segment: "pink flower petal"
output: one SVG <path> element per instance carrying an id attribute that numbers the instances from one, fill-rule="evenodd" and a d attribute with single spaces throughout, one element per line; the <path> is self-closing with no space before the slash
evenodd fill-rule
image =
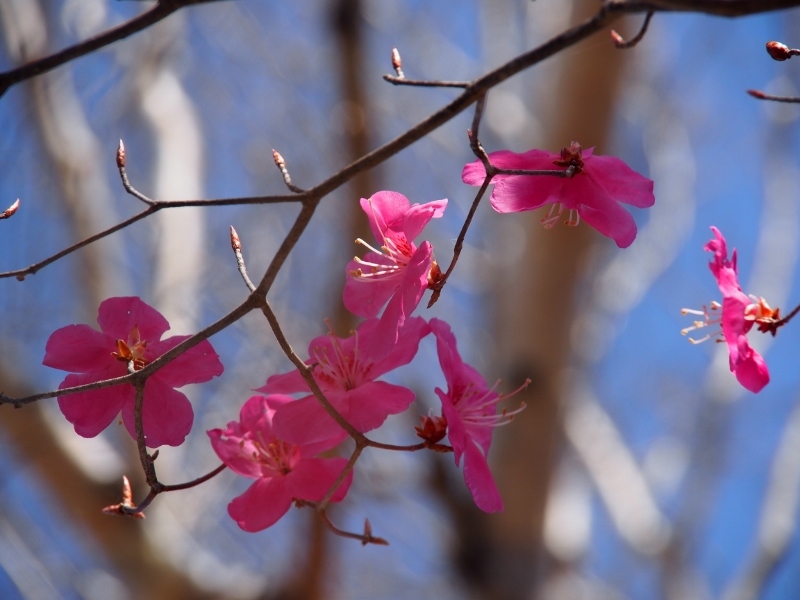
<path id="1" fill-rule="evenodd" d="M 47 341 L 45 357 L 42 364 L 54 368 L 79 373 L 88 373 L 107 370 L 110 366 L 111 352 L 116 351 L 116 342 L 112 337 L 96 330 L 87 325 L 69 325 L 54 332 Z M 127 374 L 124 365 L 120 362 L 120 375 Z"/>
<path id="2" fill-rule="evenodd" d="M 157 372 L 155 376 L 171 387 L 180 387 L 189 384 L 206 382 L 222 374 L 224 368 L 217 354 L 208 340 L 204 340 L 176 358 Z M 164 341 L 152 344 L 153 359 L 161 356 L 191 336 L 173 336 Z M 147 350 L 151 350 L 150 344 Z"/>
<path id="3" fill-rule="evenodd" d="M 169 328 L 169 323 L 160 313 L 137 297 L 116 297 L 108 299 L 101 303 L 98 313 L 98 323 L 102 331 L 116 339 L 126 340 L 134 326 L 138 327 L 142 339 L 158 341 Z"/>
<path id="4" fill-rule="evenodd" d="M 497 512 L 503 510 L 503 502 L 484 454 L 475 444 L 469 444 L 466 448 L 464 464 L 464 475 L 466 484 L 472 495 L 476 505 L 485 512 Z"/>
<path id="5" fill-rule="evenodd" d="M 432 218 L 438 218 L 442 217 L 447 205 L 447 199 L 443 199 L 422 204 L 415 204 L 409 208 L 404 217 L 403 226 L 403 230 L 408 241 L 411 242 L 419 235 Z"/>
<path id="6" fill-rule="evenodd" d="M 279 394 L 308 393 L 309 389 L 308 385 L 297 370 L 293 370 L 287 373 L 272 375 L 267 380 L 265 385 L 254 390 L 266 394 Z"/>
<path id="7" fill-rule="evenodd" d="M 343 299 L 346 308 L 355 315 L 367 318 L 373 318 L 377 316 L 381 309 L 395 292 L 400 284 L 402 277 L 388 278 L 380 278 L 373 280 L 358 280 L 348 275 L 345 284 Z M 378 255 L 369 251 L 362 259 L 367 262 L 390 266 L 394 264 L 390 259 Z M 350 261 L 347 266 L 348 274 L 360 268 L 367 274 L 369 268 L 361 265 L 355 261 Z"/>
<path id="8" fill-rule="evenodd" d="M 770 380 L 769 373 L 765 362 L 762 356 L 757 352 L 751 348 L 745 335 L 740 335 L 738 342 L 738 360 L 735 369 L 735 375 L 740 384 L 746 389 L 754 393 L 758 393 Z"/>
<path id="9" fill-rule="evenodd" d="M 411 315 L 418 305 L 427 287 L 428 273 L 430 269 L 432 257 L 432 246 L 426 240 L 417 250 L 409 261 L 403 278 L 394 294 L 389 301 L 377 327 L 376 332 L 370 343 L 365 345 L 368 351 L 375 359 L 385 357 L 397 343 L 399 330 L 403 325 L 406 317 Z"/>
<path id="10" fill-rule="evenodd" d="M 619 205 L 624 203 L 643 208 L 654 205 L 653 182 L 634 171 L 619 158 L 607 156 L 594 156 L 592 149 L 582 150 L 583 169 L 571 178 L 501 174 L 494 177 L 492 181 L 495 186 L 491 196 L 492 207 L 497 211 L 503 213 L 534 210 L 548 204 L 559 204 L 568 209 L 577 209 L 579 215 L 601 233 L 615 240 L 619 247 L 624 248 L 631 245 L 636 235 L 636 226 L 633 217 Z M 489 155 L 491 163 L 498 168 L 536 170 L 564 170 L 553 162 L 562 159 L 560 155 L 537 150 L 532 150 L 522 154 L 506 151 L 494 152 Z M 463 181 L 471 185 L 481 185 L 485 177 L 485 170 L 480 160 L 465 166 L 462 175 Z"/>
<path id="11" fill-rule="evenodd" d="M 632 215 L 613 201 L 602 204 L 596 201 L 594 205 L 579 205 L 578 214 L 590 225 L 602 234 L 614 240 L 619 248 L 628 248 L 633 242 L 637 234 L 637 227 Z"/>
<path id="12" fill-rule="evenodd" d="M 420 341 L 431 332 L 431 326 L 421 317 L 410 317 L 405 320 L 403 327 L 399 329 L 396 342 L 388 354 L 380 359 L 366 351 L 361 354 L 365 360 L 374 361 L 370 373 L 373 379 L 411 362 L 416 355 L 418 351 Z M 378 328 L 379 320 L 371 320 L 361 324 L 358 330 L 362 340 L 367 340 L 375 335 L 380 335 Z"/>
<path id="13" fill-rule="evenodd" d="M 75 430 L 78 435 L 89 438 L 97 435 L 112 423 L 119 414 L 124 405 L 134 397 L 134 388 L 128 384 L 123 385 L 77 393 L 58 397 L 59 408 L 69 422 L 73 424 Z M 59 389 L 92 383 L 106 379 L 112 378 L 118 375 L 107 370 L 83 374 L 69 374 L 60 385 Z"/>
<path id="14" fill-rule="evenodd" d="M 348 461 L 344 458 L 309 458 L 299 463 L 286 477 L 286 484 L 289 494 L 294 498 L 311 501 L 321 501 L 342 472 Z M 331 498 L 332 502 L 340 502 L 346 495 L 352 481 L 352 469 L 338 487 Z"/>
<path id="15" fill-rule="evenodd" d="M 347 401 L 340 403 L 348 409 L 341 413 L 355 429 L 363 433 L 380 427 L 389 415 L 398 414 L 406 410 L 414 400 L 415 394 L 407 388 L 379 381 L 366 383 L 346 393 Z"/>
<path id="16" fill-rule="evenodd" d="M 403 195 L 397 192 L 389 191 L 381 191 L 374 194 L 368 199 L 361 199 L 360 203 L 368 218 L 373 235 L 376 240 L 381 242 L 387 230 L 401 231 L 404 217 L 410 206 L 409 200 Z"/>
<path id="17" fill-rule="evenodd" d="M 226 466 L 238 474 L 249 478 L 256 479 L 260 478 L 262 474 L 262 469 L 247 453 L 244 447 L 244 433 L 241 429 L 238 422 L 230 422 L 225 430 L 217 428 L 207 431 L 213 449 Z"/>
<path id="18" fill-rule="evenodd" d="M 257 532 L 272 526 L 291 508 L 291 497 L 286 487 L 285 477 L 271 479 L 263 478 L 257 480 L 241 495 L 233 499 L 228 506 L 228 513 L 242 530 L 249 532 Z"/>
<path id="19" fill-rule="evenodd" d="M 308 396 L 286 405 L 276 412 L 273 423 L 275 434 L 281 439 L 297 444 L 310 444 L 337 437 L 343 439 L 348 435 L 323 408 L 315 396 Z M 342 413 L 341 407 L 336 405 L 336 397 L 327 396 L 329 401 Z"/>
<path id="20" fill-rule="evenodd" d="M 642 208 L 653 207 L 655 200 L 653 192 L 654 182 L 633 170 L 622 160 L 613 156 L 593 156 L 590 161 L 591 169 L 587 169 L 588 176 L 612 198 L 616 201 Z M 584 150 L 584 160 L 587 154 Z"/>
<path id="21" fill-rule="evenodd" d="M 182 444 L 191 429 L 193 418 L 193 411 L 190 403 L 186 396 L 161 381 L 156 377 L 151 377 L 145 385 L 143 409 L 143 426 L 147 447 L 156 448 L 163 445 L 176 446 Z M 122 409 L 123 422 L 132 437 L 136 440 L 135 419 L 134 411 L 135 405 L 135 395 L 133 400 L 126 402 Z"/>

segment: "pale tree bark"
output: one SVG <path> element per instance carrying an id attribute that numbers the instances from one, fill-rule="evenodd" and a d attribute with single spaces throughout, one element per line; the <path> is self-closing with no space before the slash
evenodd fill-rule
<path id="1" fill-rule="evenodd" d="M 492 454 L 494 469 L 505 505 L 505 511 L 491 517 L 485 587 L 488 597 L 503 599 L 535 597 L 547 567 L 547 554 L 543 544 L 543 523 L 550 482 L 562 442 L 559 382 L 562 372 L 570 364 L 570 327 L 576 307 L 573 302 L 583 259 L 595 232 L 584 223 L 576 229 L 560 224 L 551 230 L 543 230 L 538 221 L 545 215 L 536 213 L 521 215 L 526 235 L 525 249 L 519 262 L 509 268 L 507 279 L 497 285 L 497 364 L 506 369 L 503 379 L 511 384 L 529 376 L 533 381 L 527 390 L 517 398 L 526 402 L 527 410 L 498 436 Z M 541 125 L 541 137 L 529 140 L 528 146 L 557 151 L 574 140 L 603 154 L 625 56 L 599 33 L 546 65 L 549 73 L 556 74 L 544 95 L 540 92 L 534 96 L 548 103 L 545 109 L 532 108 Z M 570 23 L 591 17 L 597 7 L 590 3 L 574 2 Z"/>
<path id="2" fill-rule="evenodd" d="M 101 513 L 102 506 L 119 502 L 121 479 L 109 485 L 93 474 L 92 450 L 94 440 L 84 440 L 79 455 L 69 451 L 59 443 L 51 421 L 45 418 L 43 406 L 33 405 L 17 411 L 6 411 L 0 425 L 15 451 L 22 468 L 31 467 L 38 473 L 52 499 L 68 514 L 76 527 L 81 528 L 90 542 L 97 545 L 122 578 L 133 597 L 162 598 L 204 598 L 206 594 L 165 561 L 159 550 L 145 539 L 141 523 L 125 519 L 109 517 Z M 104 160 L 113 160 L 114 147 L 104 149 L 93 133 L 67 70 L 37 78 L 29 84 L 37 127 L 46 153 L 41 169 L 52 168 L 54 180 L 59 183 L 66 225 L 72 230 L 74 239 L 85 239 L 116 220 L 110 200 L 114 196 L 101 166 Z M 85 295 L 82 305 L 88 307 L 82 319 L 91 323 L 96 317 L 96 308 L 106 297 L 124 294 L 127 287 L 119 245 L 107 240 L 86 248 L 79 254 L 80 266 L 75 271 Z M 47 53 L 49 44 L 44 9 L 38 2 L 14 2 L 3 5 L 0 15 L 9 52 L 21 63 Z M 6 371 L 0 373 L 0 390 L 19 395 L 34 393 L 32 387 Z"/>

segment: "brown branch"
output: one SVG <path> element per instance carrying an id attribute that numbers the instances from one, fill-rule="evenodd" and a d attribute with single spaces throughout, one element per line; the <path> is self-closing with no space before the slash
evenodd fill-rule
<path id="1" fill-rule="evenodd" d="M 62 50 L 7 71 L 0 73 L 0 98 L 11 87 L 16 84 L 42 74 L 145 29 L 162 20 L 174 12 L 186 6 L 217 1 L 218 0 L 159 0 L 156 6 L 150 10 L 116 27 Z"/>
<path id="2" fill-rule="evenodd" d="M 231 244 L 237 263 L 237 268 L 246 285 L 250 292 L 255 291 L 255 286 L 252 282 L 247 272 L 245 263 L 243 258 L 241 241 L 236 231 L 232 225 L 230 231 Z"/>
<path id="3" fill-rule="evenodd" d="M 660 12 L 688 12 L 730 17 L 739 17 L 791 8 L 800 6 L 799 0 L 607 0 L 604 6 L 610 10 L 627 13 Z"/>
<path id="4" fill-rule="evenodd" d="M 618 34 L 615 30 L 611 30 L 610 34 L 615 45 L 618 49 L 628 49 L 637 45 L 644 37 L 654 13 L 653 11 L 649 11 L 647 14 L 639 32 L 634 37 L 627 41 Z"/>
<path id="5" fill-rule="evenodd" d="M 462 88 L 467 88 L 472 83 L 468 81 L 427 80 L 420 80 L 408 79 L 403 76 L 395 76 L 387 74 L 383 76 L 384 80 L 395 85 L 401 85 L 419 87 Z"/>
<path id="6" fill-rule="evenodd" d="M 758 99 L 778 102 L 787 103 L 800 103 L 800 97 L 790 97 L 767 94 L 758 90 L 753 90 L 751 89 L 746 92 L 753 97 Z"/>
<path id="7" fill-rule="evenodd" d="M 356 430 L 327 399 L 319 387 L 313 375 L 312 370 L 294 351 L 286 338 L 270 305 L 265 299 L 260 307 L 270 326 L 281 348 L 297 369 L 309 387 L 312 393 L 331 417 L 355 440 L 357 446 L 366 446 L 366 439 L 364 435 Z"/>

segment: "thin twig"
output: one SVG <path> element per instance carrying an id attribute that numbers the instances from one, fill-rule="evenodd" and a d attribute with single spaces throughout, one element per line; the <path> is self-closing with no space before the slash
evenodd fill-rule
<path id="1" fill-rule="evenodd" d="M 245 263 L 243 258 L 241 241 L 236 231 L 232 225 L 230 228 L 230 233 L 231 245 L 234 252 L 237 264 L 237 268 L 245 283 L 248 289 L 252 292 L 257 288 L 251 281 L 247 272 Z"/>
<path id="2" fill-rule="evenodd" d="M 761 91 L 752 89 L 746 92 L 753 97 L 758 99 L 778 102 L 787 103 L 800 103 L 800 97 L 791 97 L 779 96 L 765 93 Z"/>
<path id="3" fill-rule="evenodd" d="M 640 30 L 636 36 L 627 41 L 613 29 L 609 32 L 615 45 L 619 49 L 627 49 L 636 46 L 643 38 L 646 33 L 651 20 L 654 14 L 653 10 L 646 13 L 644 21 Z"/>
<path id="4" fill-rule="evenodd" d="M 273 158 L 274 162 L 280 171 L 282 175 L 285 184 L 290 191 L 300 194 L 305 192 L 305 190 L 293 184 L 291 177 L 286 166 L 284 158 L 278 151 L 273 149 Z"/>
<path id="5" fill-rule="evenodd" d="M 126 151 L 122 139 L 120 139 L 116 155 L 116 161 L 119 173 L 124 189 L 129 193 L 149 206 L 153 206 L 156 202 L 135 189 L 130 182 L 126 170 Z"/>
<path id="6" fill-rule="evenodd" d="M 358 534 L 350 532 L 347 532 L 335 526 L 330 519 L 325 511 L 318 512 L 328 529 L 338 536 L 361 541 L 362 545 L 372 544 L 379 545 L 389 545 L 388 541 L 379 537 L 373 536 L 370 531 L 367 531 L 363 534 Z M 367 521 L 365 526 L 365 530 L 370 528 Z"/>
<path id="7" fill-rule="evenodd" d="M 37 76 L 143 30 L 162 20 L 179 9 L 190 5 L 216 1 L 217 0 L 160 0 L 154 8 L 120 25 L 88 39 L 50 55 L 30 62 L 0 74 L 0 97 L 11 87 L 20 82 Z"/>
<path id="8" fill-rule="evenodd" d="M 383 76 L 384 80 L 395 85 L 401 85 L 417 87 L 459 88 L 466 88 L 470 86 L 472 82 L 466 81 L 429 80 L 418 80 L 408 79 L 404 77 L 389 75 L 387 74 Z"/>
<path id="9" fill-rule="evenodd" d="M 295 353 L 285 336 L 275 315 L 268 303 L 265 299 L 261 305 L 261 309 L 269 324 L 281 348 L 297 369 L 309 387 L 312 393 L 317 399 L 325 410 L 355 441 L 357 445 L 366 446 L 366 439 L 364 435 L 356 430 L 327 399 L 319 387 L 312 373 L 312 369 Z"/>

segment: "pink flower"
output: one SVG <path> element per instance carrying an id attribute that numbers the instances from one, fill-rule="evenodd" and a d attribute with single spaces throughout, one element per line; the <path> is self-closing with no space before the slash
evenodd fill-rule
<path id="1" fill-rule="evenodd" d="M 299 440 L 294 444 L 278 438 L 273 428 L 274 418 L 281 408 L 295 402 L 288 395 L 252 396 L 242 407 L 239 421 L 230 422 L 225 430 L 213 429 L 207 432 L 214 450 L 225 464 L 238 474 L 256 480 L 242 495 L 232 500 L 228 507 L 229 514 L 243 530 L 250 532 L 260 531 L 274 524 L 289 510 L 293 499 L 320 502 L 341 474 L 348 460 L 342 458 L 314 458 L 317 454 L 336 446 L 339 440 L 332 439 L 315 442 Z M 352 470 L 347 475 L 331 497 L 331 501 L 338 502 L 344 498 L 352 481 Z"/>
<path id="2" fill-rule="evenodd" d="M 769 382 L 769 373 L 765 362 L 759 353 L 750 347 L 746 336 L 755 322 L 777 317 L 777 311 L 771 311 L 762 298 L 754 301 L 742 292 L 738 282 L 737 259 L 735 248 L 729 261 L 727 257 L 727 250 L 725 238 L 717 228 L 712 226 L 711 229 L 714 236 L 704 247 L 706 251 L 714 253 L 714 259 L 708 264 L 723 296 L 721 319 L 722 333 L 729 350 L 730 368 L 741 385 L 752 392 L 757 393 Z"/>
<path id="3" fill-rule="evenodd" d="M 374 248 L 360 238 L 356 241 L 370 250 L 363 259 L 356 258 L 348 264 L 348 277 L 345 286 L 343 299 L 345 306 L 353 313 L 364 318 L 375 318 L 385 304 L 386 308 L 380 320 L 379 332 L 374 339 L 376 354 L 388 353 L 398 338 L 398 332 L 405 320 L 417 307 L 425 290 L 441 274 L 433 257 L 433 246 L 425 240 L 418 248 L 413 242 L 430 220 L 442 216 L 447 203 L 446 199 L 411 206 L 407 198 L 398 192 L 382 191 L 367 199 L 361 199 L 361 206 L 367 214 L 373 234 L 380 244 L 380 249 Z"/>
<path id="4" fill-rule="evenodd" d="M 489 468 L 487 460 L 494 427 L 509 423 L 517 413 L 524 409 L 524 404 L 518 409 L 510 413 L 503 411 L 497 415 L 497 404 L 509 397 L 500 395 L 488 387 L 484 379 L 474 368 L 463 362 L 458 351 L 455 338 L 449 325 L 443 321 L 433 318 L 429 324 L 436 338 L 439 361 L 448 385 L 447 393 L 438 388 L 434 389 L 442 403 L 442 412 L 447 424 L 447 435 L 452 446 L 456 465 L 460 466 L 461 459 L 464 458 L 464 474 L 465 480 L 477 506 L 485 512 L 494 512 L 503 510 L 503 503 Z M 430 423 L 423 422 L 423 429 L 430 429 L 435 435 L 442 427 L 435 421 L 436 417 L 426 417 L 434 420 Z"/>
<path id="5" fill-rule="evenodd" d="M 87 325 L 70 325 L 54 331 L 47 343 L 43 365 L 75 373 L 67 376 L 60 385 L 59 389 L 91 383 L 126 375 L 128 361 L 132 359 L 135 370 L 139 370 L 191 336 L 174 336 L 162 341 L 161 337 L 170 327 L 164 316 L 136 297 L 118 297 L 105 300 L 99 307 L 98 320 L 100 332 Z M 209 341 L 203 341 L 169 363 L 146 380 L 144 393 L 143 422 L 147 446 L 153 448 L 163 445 L 179 446 L 191 429 L 193 418 L 192 407 L 186 396 L 174 389 L 190 383 L 201 383 L 221 374 L 224 368 Z M 132 437 L 136 438 L 134 415 L 135 389 L 130 383 L 58 397 L 59 408 L 78 434 L 84 437 L 94 437 L 107 427 L 121 411 L 124 424 Z"/>
<path id="6" fill-rule="evenodd" d="M 381 357 L 375 355 L 372 342 L 375 336 L 380 335 L 378 319 L 364 321 L 349 338 L 337 338 L 331 333 L 316 338 L 310 343 L 308 364 L 314 364 L 313 373 L 316 381 L 327 399 L 356 430 L 364 432 L 380 427 L 389 415 L 404 412 L 413 401 L 414 393 L 407 388 L 375 380 L 382 375 L 402 365 L 409 363 L 417 353 L 419 341 L 430 332 L 430 328 L 423 318 L 415 317 L 407 320 L 389 354 Z M 313 395 L 306 396 L 284 407 L 276 416 L 275 425 L 282 438 L 295 442 L 299 440 L 317 441 L 345 433 Z M 265 386 L 256 390 L 267 393 L 309 393 L 310 389 L 297 370 L 286 373 L 269 377 Z"/>
<path id="7" fill-rule="evenodd" d="M 500 169 L 551 170 L 556 166 L 572 169 L 574 176 L 568 177 L 497 174 L 492 181 L 495 185 L 491 198 L 492 208 L 501 213 L 528 211 L 549 204 L 553 205 L 542 223 L 546 228 L 554 227 L 565 207 L 571 211 L 567 225 L 577 225 L 581 217 L 602 234 L 613 239 L 621 249 L 630 246 L 636 237 L 637 227 L 632 217 L 619 203 L 629 204 L 641 208 L 653 206 L 655 199 L 653 193 L 653 181 L 635 172 L 618 158 L 609 156 L 593 156 L 593 147 L 582 151 L 580 144 L 573 142 L 570 147 L 562 149 L 560 155 L 534 149 L 522 154 L 504 150 L 489 154 L 491 165 Z M 465 166 L 462 172 L 462 181 L 474 186 L 482 185 L 487 171 L 479 160 Z"/>

